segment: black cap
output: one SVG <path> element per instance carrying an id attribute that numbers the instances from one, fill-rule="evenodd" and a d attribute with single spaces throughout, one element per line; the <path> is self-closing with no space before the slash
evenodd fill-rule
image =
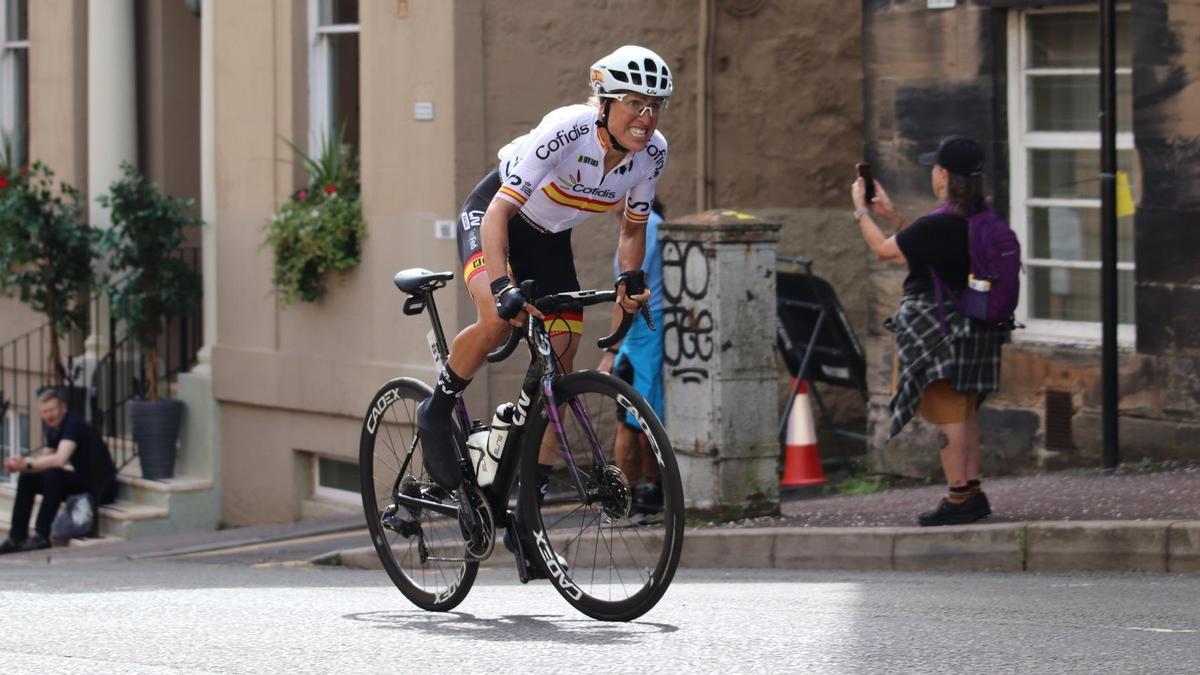
<path id="1" fill-rule="evenodd" d="M 923 165 L 931 166 L 935 164 L 954 174 L 969 177 L 983 176 L 984 151 L 974 140 L 964 136 L 951 136 L 942 140 L 935 152 L 925 153 L 919 156 L 918 162 Z"/>

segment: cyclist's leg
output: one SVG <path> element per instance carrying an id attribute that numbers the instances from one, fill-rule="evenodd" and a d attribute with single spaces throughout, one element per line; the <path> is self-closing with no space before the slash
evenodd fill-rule
<path id="1" fill-rule="evenodd" d="M 427 468 L 431 477 L 444 488 L 455 489 L 461 482 L 461 475 L 452 439 L 451 418 L 456 400 L 485 361 L 486 354 L 507 335 L 509 324 L 500 320 L 493 304 L 481 248 L 480 227 L 484 211 L 499 187 L 499 176 L 494 170 L 472 191 L 461 211 L 458 238 L 460 258 L 464 265 L 464 278 L 477 308 L 477 319 L 457 335 L 452 343 L 450 355 L 439 376 L 432 395 L 417 409 L 417 420 L 423 443 Z"/>

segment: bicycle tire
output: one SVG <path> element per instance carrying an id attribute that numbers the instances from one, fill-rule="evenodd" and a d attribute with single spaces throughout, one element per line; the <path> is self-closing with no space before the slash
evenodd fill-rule
<path id="1" fill-rule="evenodd" d="M 608 621 L 631 621 L 653 608 L 665 593 L 678 566 L 684 531 L 683 495 L 678 466 L 661 422 L 640 394 L 628 384 L 606 373 L 582 371 L 562 376 L 555 385 L 568 447 L 552 475 L 546 501 L 539 507 L 536 490 L 523 490 L 520 497 L 522 541 L 528 541 L 532 560 L 571 605 L 592 618 Z M 659 522 L 635 523 L 627 510 L 621 515 L 627 499 L 621 495 L 621 478 L 626 474 L 615 464 L 614 447 L 619 411 L 636 411 L 657 462 L 662 498 Z M 530 414 L 523 441 L 520 479 L 527 485 L 538 484 L 538 450 L 549 421 L 543 401 L 539 401 Z M 580 480 L 596 500 L 581 498 L 565 459 L 569 454 L 577 468 Z M 592 456 L 593 450 L 605 457 L 603 462 Z"/>
<path id="2" fill-rule="evenodd" d="M 416 494 L 452 497 L 434 483 L 424 472 L 419 439 L 416 433 L 416 407 L 433 392 L 427 384 L 411 378 L 396 378 L 383 385 L 374 396 L 363 420 L 359 452 L 360 482 L 364 513 L 377 555 L 395 586 L 415 605 L 429 611 L 448 611 L 461 603 L 471 589 L 478 571 L 478 561 L 466 560 L 466 550 L 457 519 L 422 511 L 405 510 L 401 519 L 408 523 L 420 523 L 421 535 L 403 536 L 396 528 L 386 526 L 383 521 L 387 506 L 394 503 L 393 486 L 397 485 Z M 423 539 L 431 554 L 422 560 L 420 543 Z M 396 479 L 403 467 L 404 477 Z M 405 465 L 405 455 L 412 455 Z"/>

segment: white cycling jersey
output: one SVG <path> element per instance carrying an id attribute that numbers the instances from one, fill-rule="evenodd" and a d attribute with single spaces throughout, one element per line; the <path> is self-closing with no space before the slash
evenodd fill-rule
<path id="1" fill-rule="evenodd" d="M 625 200 L 625 217 L 632 223 L 647 223 L 655 191 L 655 185 L 665 165 L 667 146 L 665 137 L 657 130 L 642 151 L 629 154 L 605 176 L 602 169 L 607 148 L 596 131 L 597 108 L 581 104 L 559 108 L 548 113 L 535 129 L 504 146 L 498 153 L 501 184 L 498 196 L 519 207 L 528 220 L 550 232 L 561 232 L 571 229 L 593 215 L 612 210 Z"/>

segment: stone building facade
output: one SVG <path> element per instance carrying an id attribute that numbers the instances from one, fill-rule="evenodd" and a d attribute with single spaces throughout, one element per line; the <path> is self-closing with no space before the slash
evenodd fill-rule
<path id="1" fill-rule="evenodd" d="M 927 169 L 913 160 L 951 132 L 967 134 L 982 142 L 989 155 L 988 178 L 996 209 L 1007 216 L 1022 239 L 1025 269 L 1020 319 L 1026 326 L 1005 349 L 1002 391 L 983 409 L 984 467 L 989 474 L 1068 466 L 1101 465 L 1101 378 L 1099 339 L 1098 44 L 1097 3 L 1047 0 L 961 0 L 948 9 L 930 9 L 929 3 L 882 0 L 863 3 L 866 153 L 903 212 L 912 218 L 932 207 Z M 1195 230 L 1200 159 L 1195 143 L 1200 125 L 1200 7 L 1193 2 L 1138 1 L 1118 12 L 1118 164 L 1128 177 L 1135 213 L 1119 219 L 1120 460 L 1200 460 L 1200 379 L 1196 367 L 1200 346 L 1200 241 Z M 890 336 L 878 328 L 897 302 L 904 270 L 871 262 L 870 338 L 872 466 L 882 472 L 927 476 L 937 471 L 937 431 L 920 423 L 888 444 L 886 436 L 892 353 Z"/>

